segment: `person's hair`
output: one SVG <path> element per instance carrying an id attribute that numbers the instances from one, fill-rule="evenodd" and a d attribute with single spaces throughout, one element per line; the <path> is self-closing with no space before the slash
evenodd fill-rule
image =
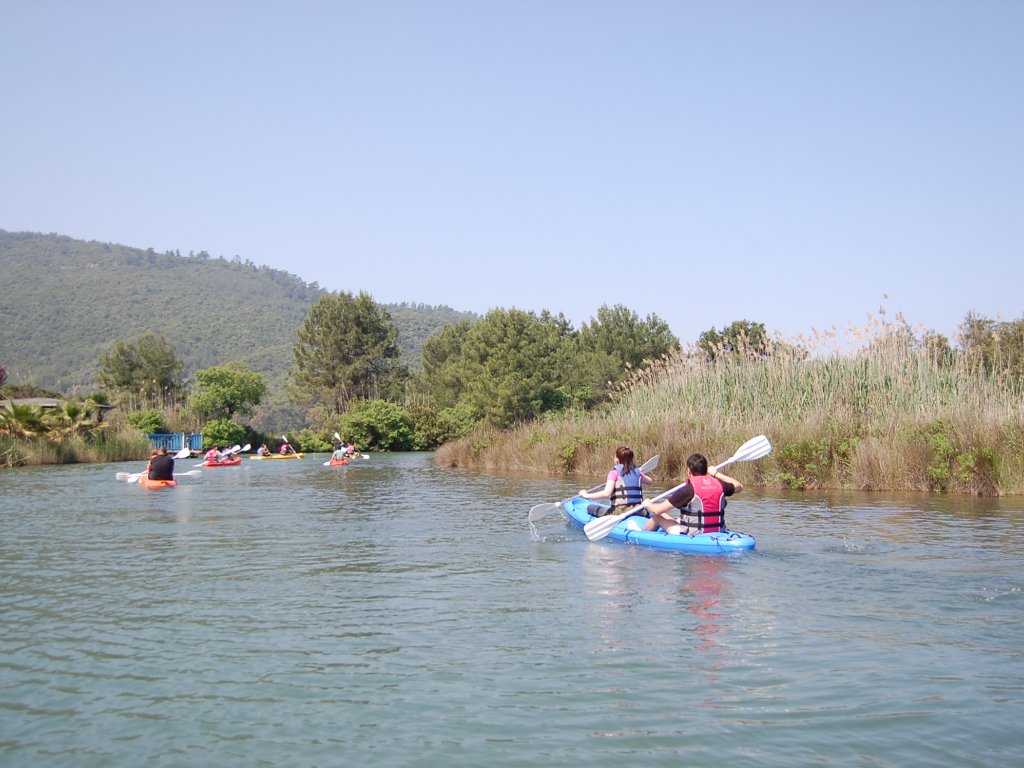
<path id="1" fill-rule="evenodd" d="M 160 455 L 167 455 L 167 451 L 166 447 L 162 446 L 158 449 L 157 453 Z"/>
<path id="2" fill-rule="evenodd" d="M 615 452 L 616 460 L 622 465 L 623 469 L 622 474 L 628 474 L 635 466 L 634 452 L 629 447 L 621 446 Z"/>
<path id="3" fill-rule="evenodd" d="M 707 460 L 702 454 L 694 453 L 688 457 L 686 464 L 689 471 L 694 475 L 706 475 L 708 471 L 708 464 Z"/>

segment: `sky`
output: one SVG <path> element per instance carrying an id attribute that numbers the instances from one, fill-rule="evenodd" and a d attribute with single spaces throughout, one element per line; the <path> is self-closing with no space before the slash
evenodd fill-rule
<path id="1" fill-rule="evenodd" d="M 578 329 L 607 304 L 659 317 L 686 345 L 708 329 L 747 319 L 788 340 L 830 328 L 858 327 L 879 316 L 954 337 L 967 312 L 1002 321 L 1024 317 L 1024 0 L 380 0 L 357 2 L 182 0 L 166 3 L 11 0 L 1 3 L 0 230 L 49 233 L 183 254 L 203 252 L 281 269 L 333 291 L 368 292 L 377 302 L 440 305 L 481 314 L 498 307 L 564 314 Z"/>

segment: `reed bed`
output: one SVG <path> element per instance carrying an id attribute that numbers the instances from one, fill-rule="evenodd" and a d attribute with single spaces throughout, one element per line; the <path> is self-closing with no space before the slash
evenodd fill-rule
<path id="1" fill-rule="evenodd" d="M 691 348 L 644 369 L 622 387 L 611 407 L 592 413 L 563 415 L 502 432 L 486 429 L 438 450 L 438 462 L 448 465 L 585 475 L 584 486 L 598 483 L 610 465 L 616 445 L 631 445 L 640 463 L 656 453 L 661 456 L 657 477 L 668 482 L 683 475 L 686 456 L 698 450 L 713 462 L 723 460 L 752 435 L 766 434 L 775 448 L 770 456 L 750 464 L 735 465 L 729 472 L 747 483 L 769 487 L 951 492 L 985 495 L 1024 494 L 1024 402 L 1020 377 L 988 372 L 970 362 L 967 355 L 940 351 L 918 340 L 903 324 L 874 320 L 864 329 L 852 329 L 844 339 L 833 332 L 791 342 L 777 340 L 768 355 L 732 351 L 712 358 Z"/>

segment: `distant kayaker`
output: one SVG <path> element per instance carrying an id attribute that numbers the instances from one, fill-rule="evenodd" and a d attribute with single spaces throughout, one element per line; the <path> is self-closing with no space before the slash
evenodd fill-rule
<path id="1" fill-rule="evenodd" d="M 349 454 L 345 446 L 338 444 L 336 448 L 332 454 L 332 460 L 339 461 L 347 459 Z"/>
<path id="2" fill-rule="evenodd" d="M 660 528 L 671 534 L 691 534 L 716 532 L 726 529 L 725 512 L 727 498 L 744 489 L 742 483 L 708 466 L 707 460 L 702 454 L 694 453 L 687 460 L 687 471 L 688 483 L 664 500 L 657 502 L 645 502 L 645 507 L 651 515 L 643 530 L 654 531 Z"/>
<path id="3" fill-rule="evenodd" d="M 280 448 L 279 454 L 284 455 L 290 454 L 295 452 L 291 445 L 288 443 L 284 443 Z"/>
<path id="4" fill-rule="evenodd" d="M 165 447 L 161 447 L 156 450 L 156 455 L 151 456 L 148 467 L 148 478 L 151 480 L 169 481 L 174 479 L 174 457 L 169 455 Z"/>
<path id="5" fill-rule="evenodd" d="M 262 444 L 257 450 L 257 455 L 262 456 L 270 455 L 270 451 L 266 444 Z"/>
<path id="6" fill-rule="evenodd" d="M 615 464 L 608 474 L 605 487 L 599 491 L 591 492 L 580 490 L 579 496 L 588 500 L 611 499 L 611 508 L 592 506 L 591 514 L 598 512 L 597 516 L 608 514 L 618 514 L 643 502 L 642 485 L 649 485 L 653 482 L 652 478 L 638 468 L 635 464 L 634 452 L 628 446 L 620 446 L 615 453 Z"/>

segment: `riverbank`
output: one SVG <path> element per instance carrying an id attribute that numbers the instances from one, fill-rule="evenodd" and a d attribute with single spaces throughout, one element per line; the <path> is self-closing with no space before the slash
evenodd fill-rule
<path id="1" fill-rule="evenodd" d="M 0 468 L 22 466 L 129 461 L 148 459 L 151 447 L 147 438 L 136 430 L 117 434 L 105 434 L 100 437 L 88 440 L 78 435 L 53 438 L 49 437 L 14 437 L 10 435 L 0 435 Z"/>
<path id="2" fill-rule="evenodd" d="M 564 416 L 506 431 L 483 430 L 438 449 L 437 460 L 441 465 L 577 475 L 583 487 L 596 484 L 606 475 L 617 445 L 630 445 L 640 463 L 657 453 L 661 458 L 656 477 L 661 484 L 676 484 L 685 474 L 685 457 L 697 450 L 714 462 L 726 459 L 749 437 L 765 433 L 773 444 L 772 454 L 754 463 L 735 465 L 728 472 L 749 485 L 770 488 L 920 491 L 991 496 L 1024 494 L 1024 401 L 1020 378 L 987 371 L 948 349 L 915 342 L 913 337 L 886 326 L 856 353 L 812 355 L 805 346 L 778 345 L 767 358 L 724 355 L 712 360 L 686 351 L 627 383 L 611 406 L 600 412 Z"/>

